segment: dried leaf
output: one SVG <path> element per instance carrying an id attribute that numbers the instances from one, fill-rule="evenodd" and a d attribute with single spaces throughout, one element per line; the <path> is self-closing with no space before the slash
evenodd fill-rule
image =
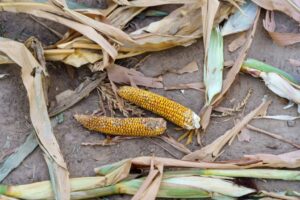
<path id="1" fill-rule="evenodd" d="M 14 63 L 14 62 L 10 60 L 7 56 L 3 55 L 0 54 L 0 65 L 3 64 L 10 64 Z"/>
<path id="2" fill-rule="evenodd" d="M 70 193 L 70 188 L 68 176 L 69 175 L 66 164 L 60 151 L 59 146 L 54 136 L 49 117 L 47 111 L 46 102 L 44 96 L 43 82 L 42 80 L 44 75 L 43 70 L 41 66 L 35 59 L 27 48 L 23 44 L 4 38 L 0 38 L 0 51 L 8 56 L 12 60 L 22 68 L 22 76 L 23 82 L 27 91 L 29 100 L 30 108 L 30 115 L 33 126 L 39 139 L 40 145 L 47 157 L 47 160 L 51 160 L 51 168 L 48 164 L 49 167 L 53 189 L 56 193 L 56 199 L 69 199 Z M 50 171 L 55 168 L 59 170 L 54 171 Z"/>
<path id="3" fill-rule="evenodd" d="M 287 121 L 293 121 L 299 119 L 300 119 L 300 116 L 294 117 L 295 116 L 283 115 L 275 115 L 271 116 L 265 115 L 263 115 L 260 117 L 257 118 L 268 119 L 278 120 Z"/>
<path id="4" fill-rule="evenodd" d="M 204 90 L 205 86 L 204 86 L 203 82 L 196 82 L 194 83 L 180 84 L 169 86 L 165 86 L 164 89 L 167 90 L 178 90 L 193 89 L 198 90 L 204 92 Z"/>
<path id="5" fill-rule="evenodd" d="M 252 0 L 247 0 L 246 4 L 242 5 L 240 9 L 241 10 L 238 10 L 231 16 L 229 18 L 225 23 L 221 31 L 223 36 L 224 36 L 241 32 L 245 31 L 251 28 L 255 20 L 255 16 L 256 16 L 258 10 L 258 6 L 251 1 Z"/>
<path id="6" fill-rule="evenodd" d="M 176 149 L 182 152 L 183 153 L 188 154 L 192 152 L 187 148 L 187 147 L 180 143 L 172 137 L 168 135 L 169 136 L 165 136 L 163 135 L 158 137 L 161 139 L 172 146 Z"/>
<path id="7" fill-rule="evenodd" d="M 199 150 L 195 151 L 190 154 L 183 157 L 183 160 L 194 161 L 201 160 L 212 161 L 214 160 L 223 153 L 222 150 L 225 146 L 228 143 L 237 136 L 238 133 L 256 116 L 263 110 L 267 107 L 268 107 L 271 102 L 269 100 L 268 102 L 264 100 L 257 108 L 244 117 L 242 121 L 238 122 L 233 128 L 229 130 L 210 144 L 204 147 Z"/>
<path id="8" fill-rule="evenodd" d="M 157 162 L 156 163 L 152 162 L 150 168 L 149 174 L 133 197 L 132 200 L 155 200 L 160 187 L 160 184 L 162 180 L 163 172 L 163 166 L 161 163 Z"/>
<path id="9" fill-rule="evenodd" d="M 264 28 L 267 30 L 270 36 L 274 42 L 281 46 L 286 46 L 294 44 L 300 42 L 300 34 L 298 33 L 285 33 L 275 32 L 276 26 L 274 14 L 275 13 L 267 11 L 266 13 L 266 17 L 263 21 Z"/>
<path id="10" fill-rule="evenodd" d="M 199 70 L 199 69 L 198 65 L 196 61 L 192 61 L 192 62 L 181 68 L 176 70 L 171 69 L 167 71 L 178 74 L 191 73 Z"/>
<path id="11" fill-rule="evenodd" d="M 259 6 L 267 10 L 274 11 L 280 11 L 288 15 L 298 22 L 300 22 L 300 11 L 299 13 L 300 7 L 300 2 L 299 4 L 298 0 L 288 0 L 284 1 L 280 0 L 251 0 Z"/>
<path id="12" fill-rule="evenodd" d="M 132 84 L 132 83 L 139 86 L 142 86 L 154 88 L 163 88 L 162 79 L 160 78 L 155 78 L 147 77 L 143 74 L 133 69 L 129 69 L 118 65 L 114 65 L 107 68 L 107 71 L 109 80 L 117 83 L 128 84 Z"/>
<path id="13" fill-rule="evenodd" d="M 296 151 L 295 151 L 278 155 L 268 154 L 263 154 L 249 155 L 245 155 L 244 157 L 250 160 L 258 160 L 260 161 L 259 166 L 264 167 L 283 168 L 299 168 L 300 166 L 300 150 Z"/>
<path id="14" fill-rule="evenodd" d="M 243 46 L 246 41 L 246 35 L 247 34 L 243 33 L 241 35 L 234 40 L 229 44 L 228 49 L 230 52 L 234 52 L 235 51 L 241 47 Z"/>
<path id="15" fill-rule="evenodd" d="M 0 182 L 12 171 L 19 166 L 26 157 L 38 146 L 38 141 L 37 143 L 36 137 L 34 133 L 31 133 L 26 139 L 26 141 L 12 154 L 6 158 L 4 162 L 1 162 L 0 167 Z"/>
<path id="16" fill-rule="evenodd" d="M 205 53 L 205 62 L 203 63 L 207 63 L 206 60 L 208 56 L 208 52 L 209 48 L 211 34 L 213 27 L 214 22 L 220 3 L 218 0 L 205 0 L 202 6 L 202 15 L 203 33 L 203 37 Z"/>
<path id="17" fill-rule="evenodd" d="M 57 100 L 55 104 L 49 108 L 49 116 L 51 117 L 56 115 L 64 111 L 73 106 L 80 101 L 86 97 L 104 80 L 106 76 L 103 74 L 99 76 L 101 77 L 94 79 L 96 80 L 88 79 L 87 79 L 77 87 L 74 91 L 70 90 L 67 90 L 58 95 L 57 96 L 56 100 Z"/>
<path id="18" fill-rule="evenodd" d="M 295 142 L 288 140 L 277 134 L 261 129 L 256 127 L 249 124 L 245 127 L 247 127 L 247 129 L 258 132 L 259 133 L 261 133 L 269 136 L 279 140 L 287 143 L 299 149 L 300 149 L 300 144 L 296 144 Z"/>

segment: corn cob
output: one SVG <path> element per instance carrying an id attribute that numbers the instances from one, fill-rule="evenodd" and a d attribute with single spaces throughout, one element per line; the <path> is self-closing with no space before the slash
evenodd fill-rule
<path id="1" fill-rule="evenodd" d="M 179 126 L 186 129 L 190 130 L 200 128 L 200 117 L 190 109 L 183 106 L 178 103 L 157 94 L 147 91 L 133 87 L 123 86 L 118 90 L 118 94 L 123 98 L 145 109 L 153 112 L 161 116 Z"/>
<path id="2" fill-rule="evenodd" d="M 92 131 L 96 131 L 111 135 L 130 136 L 155 136 L 163 134 L 166 129 L 166 121 L 161 118 L 114 118 L 102 116 L 101 117 L 97 116 L 81 115 L 74 115 L 75 119 L 79 122 L 86 128 Z"/>

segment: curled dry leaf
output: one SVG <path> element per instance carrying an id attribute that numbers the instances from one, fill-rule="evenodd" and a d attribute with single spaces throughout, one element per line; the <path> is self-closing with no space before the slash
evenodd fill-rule
<path id="1" fill-rule="evenodd" d="M 291 45 L 300 42 L 300 33 L 287 33 L 275 32 L 276 26 L 274 14 L 274 12 L 271 12 L 267 11 L 266 13 L 266 17 L 263 21 L 263 25 L 264 27 L 268 32 L 273 41 L 279 45 L 284 46 Z"/>
<path id="2" fill-rule="evenodd" d="M 259 6 L 267 10 L 274 11 L 280 11 L 291 17 L 298 22 L 300 22 L 300 14 L 299 10 L 300 8 L 300 4 L 298 0 L 284 0 L 286 1 L 278 0 L 251 0 Z"/>
<path id="3" fill-rule="evenodd" d="M 55 191 L 56 198 L 61 199 L 69 199 L 70 193 L 69 175 L 66 164 L 64 160 L 55 137 L 50 121 L 47 110 L 44 92 L 43 79 L 45 75 L 43 67 L 39 64 L 27 48 L 22 44 L 18 42 L 4 38 L 0 38 L 0 51 L 12 60 L 22 68 L 22 79 L 28 94 L 30 109 L 30 117 L 41 147 L 45 154 L 45 158 L 47 162 L 52 183 L 53 190 Z M 31 76 L 34 72 L 35 76 Z"/>
<path id="4" fill-rule="evenodd" d="M 200 160 L 211 161 L 215 160 L 218 157 L 223 153 L 222 149 L 224 148 L 226 144 L 230 143 L 249 122 L 256 116 L 260 114 L 262 110 L 264 110 L 268 107 L 271 102 L 269 101 L 263 100 L 263 101 L 256 109 L 251 112 L 246 116 L 231 129 L 229 130 L 210 144 L 206 146 L 183 157 L 183 160 L 194 161 Z"/>
<path id="5" fill-rule="evenodd" d="M 162 79 L 163 78 L 155 78 L 147 77 L 142 73 L 133 69 L 126 68 L 115 64 L 115 65 L 110 66 L 107 70 L 109 80 L 114 82 L 117 83 L 126 84 L 130 84 L 138 86 L 142 86 L 154 88 L 163 88 Z"/>

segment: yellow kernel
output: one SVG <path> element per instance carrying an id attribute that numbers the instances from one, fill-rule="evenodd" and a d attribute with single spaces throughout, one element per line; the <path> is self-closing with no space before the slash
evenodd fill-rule
<path id="1" fill-rule="evenodd" d="M 119 96 L 143 108 L 159 115 L 179 126 L 188 130 L 200 128 L 200 117 L 190 109 L 182 105 L 167 98 L 154 93 L 133 87 L 127 86 L 122 86 L 118 91 Z"/>
<path id="2" fill-rule="evenodd" d="M 163 134 L 166 129 L 166 121 L 161 118 L 116 118 L 101 116 L 79 115 L 75 115 L 74 118 L 86 128 L 92 131 L 96 131 L 111 135 L 128 136 L 155 136 Z"/>

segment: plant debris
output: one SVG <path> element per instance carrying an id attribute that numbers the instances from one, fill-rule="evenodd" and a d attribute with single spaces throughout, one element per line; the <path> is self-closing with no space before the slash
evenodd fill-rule
<path id="1" fill-rule="evenodd" d="M 260 61 L 247 57 L 259 23 L 261 8 L 268 10 L 262 24 L 274 42 L 281 46 L 287 46 L 300 42 L 300 33 L 285 31 L 277 32 L 274 11 L 280 11 L 300 23 L 300 3 L 295 0 L 202 0 L 152 0 L 111 0 L 101 1 L 105 6 L 98 8 L 99 3 L 84 2 L 71 0 L 6 0 L 0 2 L 0 12 L 23 13 L 29 15 L 32 20 L 58 39 L 47 46 L 29 34 L 25 43 L 17 42 L 23 40 L 14 36 L 15 40 L 0 37 L 0 64 L 18 64 L 21 68 L 21 77 L 26 90 L 29 103 L 30 120 L 25 116 L 26 123 L 32 123 L 33 130 L 22 145 L 0 163 L 0 182 L 16 168 L 39 146 L 42 150 L 48 168 L 50 180 L 22 185 L 0 185 L 0 199 L 55 199 L 59 200 L 100 198 L 108 195 L 125 194 L 132 195 L 134 200 L 164 198 L 187 198 L 235 199 L 239 198 L 260 199 L 276 198 L 281 199 L 299 199 L 299 191 L 284 192 L 264 191 L 252 184 L 243 184 L 250 179 L 270 179 L 300 182 L 300 150 L 277 155 L 260 152 L 254 155 L 245 155 L 239 160 L 216 161 L 237 136 L 239 141 L 251 143 L 251 130 L 266 135 L 300 149 L 300 144 L 294 140 L 248 124 L 253 119 L 269 119 L 294 122 L 300 117 L 287 114 L 266 115 L 271 101 L 264 99 L 260 105 L 241 119 L 234 119 L 235 125 L 209 144 L 199 149 L 189 149 L 186 145 L 191 144 L 196 134 L 198 144 L 202 145 L 201 136 L 208 128 L 212 117 L 240 116 L 256 89 L 250 89 L 242 100 L 236 104 L 236 97 L 231 99 L 232 108 L 222 102 L 241 72 L 261 78 L 269 89 L 280 97 L 290 101 L 284 109 L 289 108 L 296 103 L 300 114 L 300 80 L 295 74 L 289 73 Z M 98 176 L 69 178 L 68 168 L 56 138 L 60 129 L 53 129 L 56 124 L 66 123 L 69 116 L 62 114 L 90 95 L 95 89 L 98 94 L 98 108 L 82 111 L 83 114 L 72 113 L 77 121 L 90 130 L 116 136 L 92 142 L 81 143 L 85 146 L 109 146 L 118 144 L 123 141 L 143 136 L 156 137 L 171 146 L 172 151 L 150 138 L 149 140 L 177 159 L 174 149 L 183 155 L 183 160 L 151 156 L 134 157 L 94 169 Z M 150 54 L 141 59 L 141 54 L 162 51 L 175 47 L 182 47 L 177 50 L 195 44 L 192 48 L 201 52 L 200 58 L 182 62 L 188 64 L 180 68 L 170 67 L 161 69 L 158 77 L 147 76 L 138 68 Z M 67 89 L 58 95 L 48 91 L 57 85 L 50 81 L 48 69 L 61 61 L 72 80 L 86 67 L 90 74 L 78 86 L 75 90 Z M 186 95 L 186 89 L 192 89 L 205 98 L 205 102 L 197 99 L 202 108 L 188 104 L 192 97 Z M 187 131 L 176 139 L 167 132 L 168 124 L 163 118 Z M 176 78 L 191 77 L 189 81 L 181 84 L 166 79 L 164 73 L 174 73 Z M 182 103 L 174 101 L 168 90 L 180 90 L 185 99 Z M 69 29 L 63 33 L 44 23 L 44 19 L 57 23 Z M 224 49 L 224 37 L 230 35 L 234 38 L 228 47 Z M 153 64 L 158 65 L 170 66 L 164 59 L 159 59 Z M 9 71 L 0 73 L 0 80 L 14 74 Z M 295 59 L 289 59 L 290 64 L 296 67 L 300 66 L 299 61 Z M 146 109 L 164 118 L 149 117 Z M 235 59 L 235 55 L 227 55 L 228 52 L 239 51 Z M 129 57 L 132 62 L 118 61 Z M 192 76 L 203 73 L 203 79 Z M 203 46 L 195 43 L 203 38 Z M 218 127 L 224 125 L 215 119 Z M 191 56 L 184 52 L 180 56 Z M 179 143 L 186 138 L 186 144 Z M 194 110 L 200 111 L 199 117 Z M 225 61 L 224 56 L 231 60 Z M 149 66 L 154 65 L 149 61 Z M 2 82 L 12 81 L 8 79 Z"/>

